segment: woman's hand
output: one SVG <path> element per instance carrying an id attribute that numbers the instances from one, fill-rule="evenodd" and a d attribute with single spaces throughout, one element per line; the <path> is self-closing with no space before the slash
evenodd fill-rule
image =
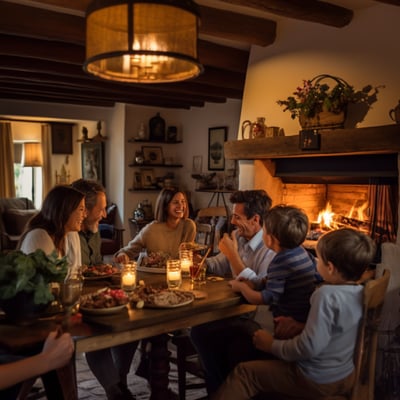
<path id="1" fill-rule="evenodd" d="M 260 329 L 256 331 L 255 332 L 253 336 L 253 343 L 256 348 L 262 351 L 266 352 L 270 352 L 271 350 L 272 345 L 273 341 L 273 337 L 270 333 L 265 330 Z"/>

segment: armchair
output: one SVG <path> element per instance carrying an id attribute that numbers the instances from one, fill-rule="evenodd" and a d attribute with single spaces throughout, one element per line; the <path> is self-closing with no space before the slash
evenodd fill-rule
<path id="1" fill-rule="evenodd" d="M 20 197 L 22 198 L 0 198 L 0 251 L 9 251 L 15 249 L 27 222 L 37 211 L 34 206 L 34 205 L 30 199 Z"/>

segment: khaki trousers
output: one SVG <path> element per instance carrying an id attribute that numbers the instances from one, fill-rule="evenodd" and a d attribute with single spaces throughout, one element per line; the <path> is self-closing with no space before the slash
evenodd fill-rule
<path id="1" fill-rule="evenodd" d="M 279 393 L 282 398 L 295 399 L 306 399 L 315 400 L 321 397 L 330 396 L 344 396 L 349 394 L 354 382 L 354 372 L 344 379 L 333 383 L 325 384 L 318 384 L 306 378 L 297 367 L 295 363 L 290 363 L 280 360 L 257 360 L 238 364 L 212 398 L 212 400 L 247 400 L 261 393 Z"/>

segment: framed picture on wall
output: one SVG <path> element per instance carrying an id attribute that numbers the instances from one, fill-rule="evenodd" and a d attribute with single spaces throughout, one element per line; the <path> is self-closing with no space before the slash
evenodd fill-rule
<path id="1" fill-rule="evenodd" d="M 224 144 L 227 139 L 227 127 L 215 127 L 209 128 L 208 157 L 208 170 L 219 170 L 223 171 L 225 167 L 224 148 Z"/>
<path id="2" fill-rule="evenodd" d="M 73 125 L 64 123 L 51 123 L 51 140 L 52 154 L 73 154 L 73 148 L 72 131 Z"/>
<path id="3" fill-rule="evenodd" d="M 146 189 L 154 188 L 155 186 L 155 181 L 154 170 L 152 169 L 143 169 L 142 172 L 142 178 L 141 183 L 142 181 L 142 187 Z"/>
<path id="4" fill-rule="evenodd" d="M 98 182 L 105 186 L 104 165 L 104 142 L 96 142 L 94 143 L 82 143 L 81 146 L 82 168 L 82 176 L 84 179 L 93 180 Z"/>
<path id="5" fill-rule="evenodd" d="M 155 164 L 159 165 L 163 164 L 163 156 L 162 147 L 156 146 L 142 146 L 142 151 L 144 158 L 145 165 L 146 164 L 151 164 L 155 165 Z"/>

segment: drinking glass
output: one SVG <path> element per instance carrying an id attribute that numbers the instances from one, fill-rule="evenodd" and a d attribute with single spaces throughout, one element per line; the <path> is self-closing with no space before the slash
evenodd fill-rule
<path id="1" fill-rule="evenodd" d="M 183 278 L 185 277 L 189 277 L 190 275 L 190 268 L 193 264 L 193 251 L 191 250 L 181 249 L 179 252 L 180 263 L 181 267 L 181 273 Z"/>
<path id="2" fill-rule="evenodd" d="M 169 289 L 179 289 L 182 283 L 182 276 L 181 271 L 180 260 L 178 259 L 169 259 L 171 260 L 167 260 L 167 270 L 166 274 L 167 284 Z"/>
<path id="3" fill-rule="evenodd" d="M 133 292 L 136 287 L 136 269 L 137 263 L 135 262 L 127 262 L 129 263 L 124 263 L 122 268 L 121 275 L 121 289 L 129 294 L 129 293 Z"/>

